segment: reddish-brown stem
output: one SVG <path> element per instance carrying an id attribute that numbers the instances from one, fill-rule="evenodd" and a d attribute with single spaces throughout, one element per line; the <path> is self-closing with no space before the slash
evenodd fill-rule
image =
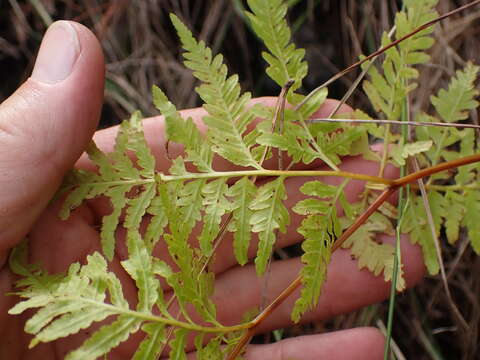
<path id="1" fill-rule="evenodd" d="M 347 230 L 343 232 L 341 236 L 336 240 L 332 247 L 332 252 L 333 252 L 340 248 L 343 243 L 362 225 L 366 222 L 371 215 L 397 190 L 399 186 L 391 186 L 382 192 L 375 200 L 355 221 Z"/>
<path id="2" fill-rule="evenodd" d="M 477 162 L 480 162 L 480 154 L 475 154 L 458 159 L 446 162 L 427 168 L 421 170 L 417 172 L 412 173 L 401 178 L 395 180 L 392 186 L 400 187 L 412 182 L 417 181 L 418 179 L 433 175 L 433 174 L 447 170 L 470 164 Z"/>
<path id="3" fill-rule="evenodd" d="M 397 179 L 385 190 L 380 195 L 356 220 L 335 242 L 332 248 L 332 252 L 338 250 L 341 246 L 360 226 L 364 224 L 373 213 L 396 191 L 401 187 L 417 180 L 443 171 L 478 162 L 480 162 L 480 154 L 473 155 L 450 161 L 421 170 Z M 290 283 L 288 287 L 283 290 L 255 319 L 251 321 L 250 326 L 246 332 L 226 359 L 233 360 L 238 356 L 244 347 L 255 333 L 256 328 L 296 290 L 302 285 L 302 277 L 300 275 Z"/>

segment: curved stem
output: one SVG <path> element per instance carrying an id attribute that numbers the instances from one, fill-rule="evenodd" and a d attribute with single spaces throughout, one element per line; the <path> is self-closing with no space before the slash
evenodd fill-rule
<path id="1" fill-rule="evenodd" d="M 423 177 L 430 176 L 439 172 L 455 168 L 480 161 L 480 154 L 476 154 L 459 159 L 447 162 L 428 168 L 421 170 L 394 180 L 391 185 L 379 195 L 377 199 L 365 210 L 363 214 L 359 216 L 351 226 L 337 239 L 332 247 L 332 252 L 338 250 L 341 246 L 360 226 L 364 224 L 369 217 L 395 192 L 400 188 Z M 240 353 L 249 340 L 255 333 L 255 329 L 277 308 L 296 290 L 302 285 L 302 277 L 298 275 L 278 296 L 253 320 L 249 324 L 247 331 L 242 337 L 235 347 L 226 358 L 228 360 L 234 360 Z"/>
<path id="2" fill-rule="evenodd" d="M 393 185 L 394 180 L 370 175 L 353 173 L 344 171 L 300 170 L 290 171 L 292 170 L 269 170 L 265 169 L 263 170 L 228 171 L 222 172 L 200 173 L 190 173 L 183 175 L 166 175 L 159 173 L 158 176 L 160 180 L 164 182 L 182 180 L 205 179 L 224 178 L 250 176 L 261 177 L 276 177 L 280 176 L 289 177 L 307 177 L 330 176 L 341 177 L 350 179 L 366 181 L 376 183 L 388 185 Z"/>

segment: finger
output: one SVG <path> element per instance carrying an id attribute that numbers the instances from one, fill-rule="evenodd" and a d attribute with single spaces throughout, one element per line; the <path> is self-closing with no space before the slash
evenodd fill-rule
<path id="1" fill-rule="evenodd" d="M 183 155 L 183 146 L 175 143 L 169 144 L 167 157 L 166 150 L 165 123 L 163 115 L 158 117 L 147 118 L 143 120 L 143 124 L 146 140 L 157 162 L 155 167 L 160 171 L 164 171 L 168 169 L 171 163 L 169 159 Z M 118 131 L 118 126 L 97 131 L 94 137 L 94 141 L 101 150 L 108 153 L 113 151 L 115 142 L 115 138 Z M 191 117 L 197 125 L 201 132 L 205 133 L 207 129 L 201 120 L 207 113 L 205 109 L 200 108 L 179 111 L 184 119 Z M 316 117 L 327 117 L 339 102 L 335 100 L 327 99 L 318 111 L 313 115 Z M 238 169 L 238 167 L 217 155 L 214 160 L 214 168 L 218 171 L 228 171 Z M 277 101 L 277 97 L 262 97 L 250 100 L 250 106 L 260 103 L 268 107 L 274 107 Z M 76 165 L 81 168 L 91 168 L 91 165 L 86 156 L 83 156 Z M 278 164 L 274 158 L 265 163 L 265 167 L 274 167 Z M 346 105 L 342 105 L 338 112 L 343 113 L 351 112 L 351 108 Z M 321 162 L 316 161 L 308 165 L 303 165 L 302 168 L 313 168 L 319 166 Z M 250 126 L 251 130 L 259 120 L 257 118 Z"/>
<path id="2" fill-rule="evenodd" d="M 288 198 L 285 201 L 285 205 L 289 212 L 291 221 L 285 234 L 280 234 L 275 245 L 276 248 L 283 248 L 299 242 L 304 238 L 296 231 L 304 217 L 300 216 L 291 210 L 297 202 L 306 197 L 300 193 L 299 189 L 306 181 L 319 180 L 331 185 L 339 185 L 344 179 L 337 177 L 303 178 L 293 177 L 287 179 L 285 183 Z M 233 249 L 233 233 L 227 232 L 222 239 L 216 251 L 216 255 L 210 265 L 210 269 L 216 273 L 220 273 L 237 264 Z M 361 172 L 368 174 L 377 174 L 379 167 L 378 163 L 364 160 L 358 157 L 347 157 L 340 167 L 343 171 Z M 358 201 L 360 195 L 364 191 L 365 181 L 352 180 L 345 188 L 345 193 L 347 200 L 351 203 Z M 116 249 L 117 256 L 121 259 L 125 259 L 129 256 L 125 242 L 125 229 L 119 228 L 118 234 L 119 238 Z M 154 251 L 154 255 L 172 264 L 173 260 L 168 257 L 168 249 L 167 244 L 163 241 L 159 241 Z M 257 250 L 258 237 L 253 233 L 248 252 L 248 258 L 251 259 L 255 257 Z M 96 202 L 94 207 L 96 214 L 105 215 L 110 212 L 108 204 L 104 202 Z M 385 177 L 394 177 L 399 171 L 395 168 L 390 166 L 385 169 Z M 192 245 L 202 229 L 200 224 L 194 229 L 191 238 Z M 140 229 L 144 232 L 150 219 L 145 218 Z M 338 213 L 340 217 L 343 213 L 342 208 L 338 207 Z"/>
<path id="3" fill-rule="evenodd" d="M 5 251 L 22 239 L 57 189 L 66 170 L 72 166 L 81 154 L 96 128 L 103 99 L 104 71 L 103 57 L 99 43 L 91 32 L 81 25 L 72 22 L 60 21 L 51 25 L 46 34 L 40 49 L 32 75 L 16 92 L 0 105 L 0 177 L 0 254 L 5 255 Z"/>
<path id="4" fill-rule="evenodd" d="M 299 258 L 277 261 L 272 263 L 270 272 L 266 275 L 269 279 L 257 277 L 254 265 L 247 265 L 243 267 L 236 267 L 216 277 L 214 294 L 212 298 L 216 305 L 217 320 L 225 326 L 232 326 L 241 323 L 246 313 L 269 304 L 297 277 L 302 266 Z M 388 297 L 390 290 L 390 283 L 384 281 L 383 274 L 376 276 L 364 269 L 359 271 L 357 261 L 352 259 L 349 251 L 341 249 L 335 252 L 328 267 L 327 279 L 323 285 L 321 294 L 317 306 L 302 317 L 299 323 L 305 323 L 325 320 L 334 316 L 347 313 L 365 306 L 382 301 Z M 401 244 L 402 257 L 404 261 L 404 276 L 408 287 L 414 286 L 422 279 L 425 271 L 420 248 L 411 244 L 403 236 Z M 301 293 L 298 288 L 255 329 L 256 334 L 266 332 L 276 329 L 292 326 L 291 313 L 295 302 Z M 382 236 L 379 240 L 385 242 L 394 242 L 392 237 Z M 175 314 L 178 310 L 178 305 L 174 304 L 171 308 L 171 313 Z M 193 350 L 193 341 L 189 341 L 187 348 Z M 199 320 L 194 314 L 192 318 Z"/>
<path id="5" fill-rule="evenodd" d="M 267 359 L 278 360 L 300 359 L 303 360 L 316 360 L 320 359 L 325 360 L 378 360 L 383 359 L 383 354 L 384 338 L 380 331 L 374 328 L 356 328 L 352 329 L 317 335 L 302 336 L 283 340 L 272 344 L 264 345 L 251 345 L 247 348 L 246 357 L 247 360 Z"/>
<path id="6" fill-rule="evenodd" d="M 383 359 L 383 350 L 385 339 L 378 329 L 365 327 L 345 330 L 322 334 L 300 336 L 279 341 L 274 343 L 263 345 L 248 345 L 245 357 L 248 360 L 268 359 L 271 360 L 289 360 L 293 359 L 310 360 L 370 360 Z M 188 353 L 188 359 L 192 360 L 196 359 L 196 352 Z"/>
<path id="7" fill-rule="evenodd" d="M 262 298 L 266 297 L 266 304 L 270 302 L 297 277 L 302 266 L 301 261 L 298 258 L 273 262 L 266 286 L 265 278 L 258 278 L 253 265 L 233 268 L 217 277 L 214 299 L 217 305 L 219 321 L 224 324 L 237 324 L 248 310 L 256 308 L 263 302 Z M 383 275 L 375 276 L 366 269 L 359 271 L 357 261 L 352 259 L 349 250 L 338 250 L 332 256 L 331 262 L 328 267 L 327 279 L 322 288 L 322 292 L 317 307 L 303 316 L 302 322 L 322 320 L 337 315 L 350 312 L 364 306 L 381 301 L 388 297 L 390 289 L 390 283 L 384 282 Z M 413 286 L 422 279 L 425 271 L 420 248 L 409 243 L 404 236 L 401 243 L 402 258 L 404 262 L 404 274 L 407 286 Z M 291 325 L 290 315 L 295 301 L 299 296 L 299 289 L 282 303 L 258 328 L 258 332 L 262 332 Z M 392 238 L 384 236 L 379 239 L 386 242 L 394 242 Z"/>

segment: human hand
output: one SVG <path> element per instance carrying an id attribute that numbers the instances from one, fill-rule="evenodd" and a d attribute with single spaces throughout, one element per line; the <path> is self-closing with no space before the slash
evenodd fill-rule
<path id="1" fill-rule="evenodd" d="M 9 249 L 16 244 L 28 233 L 30 261 L 39 262 L 51 272 L 63 272 L 70 263 L 83 260 L 87 254 L 99 249 L 98 225 L 102 216 L 110 211 L 109 204 L 101 200 L 92 201 L 75 210 L 66 222 L 58 219 L 59 203 L 47 204 L 57 189 L 65 172 L 75 163 L 94 132 L 103 99 L 103 60 L 99 44 L 87 29 L 77 24 L 62 22 L 52 26 L 43 43 L 32 77 L 13 95 L 0 106 L 0 258 L 4 264 Z M 373 328 L 359 328 L 334 333 L 299 337 L 268 345 L 250 346 L 247 355 L 248 359 L 371 359 L 382 358 L 383 336 Z M 365 271 L 358 271 L 356 262 L 352 261 L 348 252 L 339 249 L 332 257 L 327 280 L 317 309 L 305 315 L 302 321 L 317 321 L 382 300 L 389 294 L 389 284 Z M 237 267 L 228 236 L 219 247 L 213 269 L 219 274 L 214 297 L 217 304 L 219 321 L 226 324 L 237 323 L 245 311 L 259 305 L 263 294 L 264 281 L 257 278 L 253 266 Z M 0 358 L 18 359 L 63 358 L 67 352 L 81 344 L 91 329 L 53 343 L 41 344 L 27 351 L 29 338 L 23 331 L 25 317 L 8 317 L 7 312 L 17 299 L 0 295 L 0 334 L 1 338 Z M 266 297 L 271 300 L 296 277 L 301 266 L 299 258 L 272 262 Z M 164 153 L 163 123 L 161 118 L 151 118 L 144 122 L 146 137 L 157 159 L 157 169 L 162 170 L 168 168 L 168 160 Z M 402 252 L 405 262 L 405 273 L 408 285 L 412 285 L 424 275 L 420 250 L 404 242 Z M 126 255 L 123 232 L 121 226 L 117 232 L 117 247 L 111 268 L 122 281 L 128 299 L 133 300 L 137 290 L 118 264 Z M 289 326 L 291 308 L 295 299 L 295 294 L 281 306 L 258 330 L 263 331 Z M 355 158 L 347 158 L 341 169 L 376 174 L 376 164 Z M 139 341 L 140 335 L 136 335 L 112 352 L 110 359 L 129 359 Z M 101 150 L 108 151 L 113 147 L 116 128 L 97 132 L 94 138 Z M 301 241 L 301 237 L 294 230 L 302 219 L 292 213 L 292 228 L 280 239 L 279 248 Z M 286 181 L 288 193 L 287 207 L 291 208 L 300 196 L 297 189 L 304 180 L 296 178 Z M 14 278 L 5 265 L 0 273 L 0 294 L 11 292 Z M 346 189 L 348 199 L 354 199 L 362 190 L 362 183 L 353 180 Z M 204 113 L 202 109 L 194 109 L 183 112 L 198 121 Z M 324 116 L 335 104 L 329 100 L 317 115 Z M 159 257 L 165 258 L 166 248 L 160 242 L 156 250 Z M 91 167 L 84 157 L 77 162 L 78 167 Z M 254 100 L 273 105 L 275 99 L 263 98 Z M 181 148 L 170 148 L 170 157 L 181 152 Z M 227 163 L 218 163 L 217 169 L 227 169 Z M 325 182 L 335 183 L 336 179 L 324 179 Z M 250 249 L 250 256 L 254 255 L 256 249 Z M 73 65 L 68 72 L 68 63 Z"/>

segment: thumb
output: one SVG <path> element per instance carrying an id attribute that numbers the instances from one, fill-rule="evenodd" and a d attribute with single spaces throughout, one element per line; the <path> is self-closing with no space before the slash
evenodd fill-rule
<path id="1" fill-rule="evenodd" d="M 32 75 L 18 90 L 0 105 L 0 266 L 5 258 L 7 250 L 16 244 L 24 237 L 56 191 L 65 172 L 72 167 L 83 151 L 96 128 L 103 100 L 104 76 L 103 56 L 99 43 L 91 32 L 81 24 L 59 20 L 49 27 L 42 42 Z"/>

